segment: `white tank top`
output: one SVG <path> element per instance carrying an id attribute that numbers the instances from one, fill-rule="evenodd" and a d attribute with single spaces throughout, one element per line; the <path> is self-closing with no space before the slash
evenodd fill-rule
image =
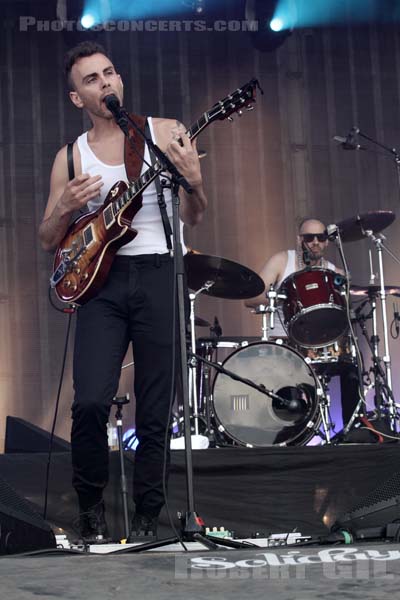
<path id="1" fill-rule="evenodd" d="M 139 232 L 134 240 L 118 249 L 117 255 L 164 254 L 168 251 L 158 203 L 156 187 L 154 181 L 144 190 L 142 197 L 143 204 L 133 220 L 133 226 Z M 101 175 L 104 183 L 98 197 L 88 202 L 89 211 L 95 210 L 103 203 L 110 189 L 117 181 L 121 180 L 128 184 L 128 178 L 124 164 L 116 165 L 106 164 L 99 160 L 90 147 L 87 140 L 87 131 L 77 138 L 78 147 L 81 159 L 82 173 L 87 173 L 92 176 Z M 168 217 L 172 223 L 172 206 L 170 189 L 164 191 Z M 144 162 L 151 164 L 150 152 L 145 144 L 144 160 L 141 172 L 142 175 L 149 167 Z M 183 222 L 180 220 L 180 232 L 184 254 L 187 251 L 183 241 Z M 152 139 L 155 140 L 152 118 L 148 119 Z"/>
<path id="2" fill-rule="evenodd" d="M 287 263 L 283 274 L 281 279 L 277 283 L 277 288 L 279 288 L 282 282 L 288 277 L 295 272 L 299 270 L 296 264 L 296 250 L 287 250 Z M 329 261 L 324 260 L 324 264 L 325 263 L 323 268 L 329 269 L 333 271 L 337 271 L 335 265 Z"/>

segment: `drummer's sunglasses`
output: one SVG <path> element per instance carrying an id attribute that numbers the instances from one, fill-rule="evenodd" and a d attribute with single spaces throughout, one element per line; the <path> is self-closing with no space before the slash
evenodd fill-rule
<path id="1" fill-rule="evenodd" d="M 303 239 L 306 243 L 310 243 L 314 240 L 315 236 L 320 243 L 324 242 L 328 239 L 328 235 L 326 231 L 322 233 L 312 233 L 300 234 Z"/>

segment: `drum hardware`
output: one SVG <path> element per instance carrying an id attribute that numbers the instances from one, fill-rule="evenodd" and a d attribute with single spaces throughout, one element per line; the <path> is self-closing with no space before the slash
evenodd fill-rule
<path id="1" fill-rule="evenodd" d="M 372 257 L 370 252 L 371 285 L 364 289 L 354 286 L 348 289 L 349 294 L 358 295 L 367 294 L 371 301 L 371 307 L 373 322 L 373 334 L 370 346 L 373 359 L 374 375 L 379 372 L 377 365 L 379 364 L 378 351 L 379 339 L 377 335 L 376 308 L 376 296 L 379 295 L 381 303 L 381 309 L 384 339 L 384 355 L 382 359 L 385 366 L 385 379 L 388 392 L 387 404 L 389 412 L 392 430 L 396 431 L 395 421 L 396 417 L 395 404 L 392 389 L 391 362 L 389 345 L 386 304 L 386 295 L 392 291 L 396 294 L 398 290 L 397 286 L 390 286 L 389 290 L 385 285 L 382 254 L 384 249 L 400 264 L 396 256 L 383 244 L 384 236 L 378 233 L 394 222 L 395 216 L 392 211 L 374 211 L 345 220 L 332 227 L 331 232 L 336 239 L 343 261 L 345 261 L 344 254 L 341 242 L 357 241 L 368 237 L 375 246 L 378 255 L 379 275 L 380 286 L 373 285 L 375 280 L 372 264 Z M 363 402 L 363 394 L 360 393 L 360 399 L 359 404 Z M 350 318 L 349 323 L 352 329 Z"/>
<path id="2" fill-rule="evenodd" d="M 362 304 L 356 311 L 356 320 L 360 327 L 370 350 L 372 359 L 372 366 L 367 374 L 368 380 L 372 383 L 368 388 L 373 387 L 375 391 L 375 395 L 374 399 L 376 409 L 379 419 L 385 411 L 391 422 L 390 406 L 394 401 L 392 391 L 388 385 L 387 375 L 385 367 L 382 363 L 383 359 L 379 355 L 379 337 L 377 331 L 376 311 L 377 307 L 376 299 L 378 292 L 374 291 Z M 357 417 L 365 413 L 364 398 L 360 396 L 360 399 L 351 419 L 343 431 L 344 435 L 348 433 Z M 372 318 L 372 334 L 370 337 L 366 327 L 366 321 Z M 368 302 L 370 306 L 370 311 L 365 315 L 362 310 Z M 371 382 L 370 373 L 374 377 Z"/>
<path id="3" fill-rule="evenodd" d="M 214 337 L 202 338 L 198 338 L 196 348 L 197 353 L 204 357 L 212 364 L 219 362 L 218 349 L 234 350 L 259 341 L 259 337 L 227 336 L 222 336 L 222 330 L 216 317 L 211 332 L 215 332 Z M 198 371 L 198 381 L 199 415 L 205 426 L 204 434 L 209 438 L 210 446 L 216 446 L 216 441 L 217 431 L 214 426 L 215 422 L 212 405 L 212 368 L 205 362 L 201 362 Z"/>
<path id="4" fill-rule="evenodd" d="M 375 235 L 372 230 L 365 231 L 365 233 L 375 246 L 377 252 L 378 258 L 380 289 L 379 294 L 381 306 L 382 323 L 384 339 L 384 355 L 382 359 L 385 366 L 386 380 L 388 391 L 387 404 L 389 411 L 390 424 L 393 431 L 396 432 L 396 408 L 393 394 L 392 381 L 392 372 L 390 351 L 389 344 L 389 337 L 387 317 L 387 308 L 386 299 L 387 295 L 385 287 L 383 261 L 383 241 L 384 237 L 381 234 Z M 377 357 L 373 356 L 373 360 L 377 363 Z M 374 339 L 377 333 L 374 330 Z M 375 350 L 379 344 L 377 341 Z M 373 321 L 376 327 L 375 318 Z"/>
<path id="5" fill-rule="evenodd" d="M 200 293 L 224 299 L 244 299 L 251 298 L 260 294 L 264 291 L 265 286 L 261 278 L 251 270 L 244 266 L 229 260 L 220 257 L 204 255 L 195 251 L 187 253 L 184 259 L 188 286 L 192 290 L 197 290 L 189 294 L 190 308 L 191 348 L 190 358 L 188 362 L 189 368 L 189 393 L 190 405 L 193 415 L 195 435 L 199 434 L 199 418 L 197 388 L 197 368 L 195 326 L 195 300 Z M 209 406 L 206 402 L 206 425 L 208 434 L 212 436 Z"/>
<path id="6" fill-rule="evenodd" d="M 330 399 L 329 388 L 330 377 L 327 375 L 323 375 L 321 374 L 317 376 L 320 386 L 317 388 L 318 404 L 320 412 L 323 430 L 325 435 L 325 442 L 330 445 L 331 441 L 331 432 L 334 431 L 334 425 L 331 420 L 330 407 L 331 403 Z M 323 437 L 322 433 L 320 431 L 319 435 Z"/>
<path id="7" fill-rule="evenodd" d="M 275 325 L 275 314 L 278 309 L 277 304 L 277 300 L 286 300 L 286 294 L 276 292 L 272 283 L 265 297 L 270 300 L 268 304 L 260 304 L 254 307 L 251 312 L 258 315 L 262 315 L 262 322 L 261 329 L 262 333 L 261 337 L 261 341 L 268 341 L 270 337 L 269 333 L 270 329 L 273 332 Z"/>
<path id="8" fill-rule="evenodd" d="M 340 223 L 336 225 L 329 225 L 327 228 L 330 240 L 334 240 L 339 252 L 345 275 L 344 293 L 346 313 L 349 333 L 349 337 L 352 347 L 352 353 L 354 357 L 354 364 L 357 368 L 358 388 L 358 402 L 347 424 L 339 437 L 343 437 L 348 432 L 355 420 L 359 412 L 361 406 L 365 401 L 366 392 L 364 382 L 363 357 L 359 347 L 358 340 L 354 330 L 353 324 L 356 320 L 356 313 L 352 311 L 350 303 L 350 274 L 343 247 L 343 240 L 352 241 L 359 238 L 355 236 L 360 234 L 363 225 L 367 223 L 376 230 L 380 227 L 384 227 L 391 223 L 394 217 L 392 218 L 393 213 L 388 214 L 384 211 L 380 211 L 373 213 L 368 213 Z"/>
<path id="9" fill-rule="evenodd" d="M 231 441 L 249 447 L 277 444 L 284 446 L 299 442 L 305 443 L 318 432 L 321 416 L 317 398 L 318 382 L 312 370 L 295 350 L 288 347 L 267 342 L 259 342 L 238 348 L 220 365 L 197 354 L 196 359 L 217 371 L 213 386 L 213 408 L 218 431 L 227 435 Z M 263 383 L 254 383 L 253 379 L 260 380 L 263 376 L 274 382 L 275 391 Z M 222 389 L 228 381 L 227 393 L 220 394 L 220 388 L 216 389 L 220 376 L 227 376 L 222 381 Z M 239 361 L 235 372 L 224 366 L 232 360 L 236 363 L 236 355 Z M 268 356 L 274 362 L 270 369 L 265 364 L 265 360 Z M 251 379 L 242 375 L 249 372 L 255 376 Z M 327 441 L 329 441 L 329 432 L 325 432 Z M 258 393 L 249 392 L 248 387 Z M 277 374 L 277 365 L 281 367 Z M 264 418 L 269 416 L 269 421 Z"/>
<path id="10" fill-rule="evenodd" d="M 195 322 L 195 303 L 197 296 L 203 292 L 206 292 L 210 290 L 215 282 L 207 280 L 203 284 L 196 292 L 192 292 L 189 294 L 190 308 L 190 334 L 191 350 L 188 361 L 189 371 L 189 405 L 192 411 L 192 415 L 194 424 L 194 431 L 195 435 L 199 435 L 199 419 L 198 408 L 197 385 L 197 361 L 195 357 L 196 347 Z"/>

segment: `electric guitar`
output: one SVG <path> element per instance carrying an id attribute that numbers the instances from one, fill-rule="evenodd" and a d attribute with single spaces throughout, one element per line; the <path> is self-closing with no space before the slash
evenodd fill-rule
<path id="1" fill-rule="evenodd" d="M 73 222 L 58 247 L 54 258 L 53 273 L 50 279 L 50 284 L 61 301 L 73 304 L 82 305 L 95 296 L 105 283 L 115 255 L 119 248 L 134 239 L 138 233 L 132 226 L 132 221 L 142 205 L 142 192 L 162 171 L 161 164 L 157 161 L 137 179 L 127 184 L 121 180 L 114 184 L 101 207 L 80 217 Z M 256 89 L 259 85 L 256 79 L 252 80 L 215 105 L 207 112 L 186 132 L 189 138 L 193 139 L 210 124 L 216 120 L 223 120 L 244 109 L 251 110 L 255 101 Z"/>

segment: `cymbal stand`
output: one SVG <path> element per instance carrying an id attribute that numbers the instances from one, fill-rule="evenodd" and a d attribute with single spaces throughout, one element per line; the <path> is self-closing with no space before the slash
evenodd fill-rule
<path id="1" fill-rule="evenodd" d="M 382 360 L 379 356 L 378 348 L 379 342 L 379 337 L 377 334 L 376 311 L 376 293 L 370 293 L 368 301 L 370 305 L 371 309 L 369 313 L 365 315 L 360 312 L 357 316 L 357 321 L 365 338 L 371 352 L 372 360 L 372 366 L 370 369 L 373 375 L 373 387 L 375 391 L 375 406 L 380 416 L 383 405 L 383 393 L 387 396 L 389 392 L 387 384 L 386 372 L 381 363 Z M 366 327 L 366 322 L 369 318 L 373 318 L 373 328 L 372 335 L 370 338 Z M 353 416 L 356 417 L 361 407 L 360 401 Z M 349 430 L 354 420 L 354 419 L 348 425 Z"/>
<path id="2" fill-rule="evenodd" d="M 213 427 L 212 419 L 211 394 L 212 396 L 211 385 L 211 368 L 209 363 L 213 360 L 214 352 L 216 347 L 217 337 L 214 341 L 206 343 L 204 347 L 204 354 L 208 362 L 202 363 L 200 370 L 200 386 L 201 406 L 202 410 L 205 415 L 205 425 L 206 427 L 205 434 L 208 438 L 210 447 L 215 447 L 216 442 L 215 431 Z"/>
<path id="3" fill-rule="evenodd" d="M 330 405 L 329 382 L 330 378 L 323 374 L 317 376 L 317 389 L 318 405 L 321 418 L 322 427 L 324 432 L 324 436 L 319 432 L 320 437 L 324 438 L 326 444 L 331 444 L 331 432 L 333 429 L 333 424 L 331 420 L 330 409 Z"/>
<path id="4" fill-rule="evenodd" d="M 355 409 L 349 421 L 344 430 L 344 433 L 347 433 L 356 418 L 361 405 L 365 402 L 365 394 L 363 374 L 362 370 L 363 360 L 357 337 L 354 330 L 352 321 L 350 297 L 350 274 L 343 247 L 343 244 L 339 228 L 335 226 L 330 239 L 334 239 L 339 252 L 345 274 L 345 305 L 350 336 L 355 352 L 358 380 L 358 388 L 359 400 Z"/>
<path id="5" fill-rule="evenodd" d="M 395 423 L 396 413 L 393 394 L 391 361 L 389 345 L 389 338 L 387 316 L 386 295 L 383 262 L 383 251 L 382 247 L 383 237 L 379 234 L 375 235 L 371 230 L 369 230 L 365 232 L 366 236 L 374 243 L 378 256 L 380 288 L 379 297 L 380 295 L 384 342 L 384 355 L 382 359 L 385 365 L 386 377 L 388 392 L 388 407 L 390 420 L 390 424 L 393 430 L 396 431 Z"/>
<path id="6" fill-rule="evenodd" d="M 196 347 L 195 322 L 195 302 L 198 295 L 204 291 L 208 291 L 213 286 L 215 282 L 211 281 L 206 281 L 200 289 L 193 293 L 193 292 L 189 294 L 190 308 L 190 325 L 191 347 L 191 352 L 188 365 L 189 367 L 189 405 L 192 410 L 192 414 L 194 423 L 194 431 L 195 435 L 199 435 L 199 416 L 198 407 L 197 384 L 197 370 Z"/>

